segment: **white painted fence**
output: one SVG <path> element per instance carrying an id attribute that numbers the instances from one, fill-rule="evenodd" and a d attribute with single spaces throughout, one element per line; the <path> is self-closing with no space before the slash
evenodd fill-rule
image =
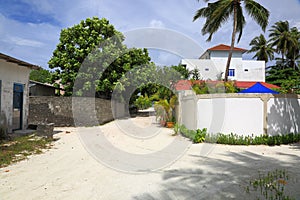
<path id="1" fill-rule="evenodd" d="M 209 133 L 221 133 L 228 134 L 232 133 L 240 135 L 256 135 L 267 134 L 271 135 L 293 133 L 300 133 L 300 95 L 283 95 L 261 94 L 218 94 L 196 95 L 190 91 L 184 91 L 179 94 L 179 104 L 177 110 L 178 122 L 185 125 L 188 129 L 200 129 L 207 128 Z"/>

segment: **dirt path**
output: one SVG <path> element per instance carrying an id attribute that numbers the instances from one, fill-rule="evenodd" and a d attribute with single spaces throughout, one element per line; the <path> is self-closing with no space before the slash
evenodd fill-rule
<path id="1" fill-rule="evenodd" d="M 141 173 L 132 173 L 115 170 L 100 162 L 98 158 L 91 154 L 89 148 L 85 148 L 88 143 L 82 144 L 82 132 L 92 133 L 97 131 L 99 127 L 87 127 L 85 128 L 58 128 L 55 137 L 60 139 L 54 143 L 53 149 L 49 150 L 43 154 L 33 156 L 28 159 L 5 168 L 0 169 L 0 199 L 6 200 L 25 199 L 102 199 L 106 200 L 127 199 L 202 199 L 254 199 L 254 197 L 245 193 L 244 188 L 248 185 L 250 180 L 258 176 L 259 171 L 264 172 L 276 169 L 286 169 L 291 176 L 285 189 L 300 200 L 300 145 L 286 145 L 273 147 L 263 146 L 233 146 L 210 144 L 191 144 L 181 157 L 170 165 L 155 171 L 149 171 Z M 137 140 L 123 134 L 116 122 L 112 122 L 102 126 L 101 134 L 106 135 L 107 140 L 116 147 L 130 154 L 146 155 L 157 152 L 175 140 L 186 142 L 184 138 L 171 136 L 173 130 L 163 129 L 151 138 Z M 153 123 L 153 119 L 145 117 L 141 118 L 137 117 L 131 121 L 146 127 Z M 168 158 L 172 155 L 172 151 L 168 150 L 162 156 Z M 118 162 L 114 155 L 110 155 L 114 164 Z M 96 148 L 103 148 L 102 145 Z"/>

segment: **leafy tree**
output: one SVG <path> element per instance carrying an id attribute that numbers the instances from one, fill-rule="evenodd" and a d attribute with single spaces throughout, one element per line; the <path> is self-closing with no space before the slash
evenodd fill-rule
<path id="1" fill-rule="evenodd" d="M 263 34 L 260 34 L 262 35 L 256 37 L 252 40 L 251 40 L 250 44 L 251 48 L 248 52 L 248 53 L 252 53 L 255 52 L 255 55 L 252 57 L 255 58 L 258 60 L 263 60 L 267 63 L 269 60 L 273 60 L 274 58 L 274 50 L 271 45 L 266 40 Z"/>
<path id="2" fill-rule="evenodd" d="M 279 53 L 280 53 L 282 58 L 282 62 L 284 62 L 284 60 L 287 56 L 289 54 L 295 56 L 297 50 L 299 54 L 299 34 L 298 30 L 293 29 L 293 32 L 290 28 L 289 22 L 287 21 L 280 21 L 275 23 L 269 31 L 270 31 L 269 37 L 273 47 L 277 47 L 275 48 L 278 54 Z"/>
<path id="3" fill-rule="evenodd" d="M 49 67 L 57 70 L 52 77 L 52 81 L 59 80 L 64 86 L 67 95 L 72 95 L 74 90 L 76 96 L 95 96 L 107 98 L 111 98 L 111 94 L 115 89 L 121 93 L 131 84 L 127 80 L 134 81 L 125 77 L 126 73 L 138 66 L 150 63 L 150 58 L 147 49 L 139 49 L 135 48 L 129 49 L 123 44 L 124 36 L 113 27 L 107 19 L 95 17 L 89 20 L 89 18 L 70 28 L 61 30 L 60 42 L 54 52 L 52 57 L 49 62 Z M 140 79 L 145 77 L 140 75 Z"/>
<path id="4" fill-rule="evenodd" d="M 192 77 L 193 80 L 200 80 L 201 78 L 200 71 L 199 70 L 195 68 L 196 69 L 191 70 L 190 73 Z"/>
<path id="5" fill-rule="evenodd" d="M 176 66 L 174 65 L 170 67 L 175 70 L 181 74 L 182 75 L 181 78 L 184 79 L 188 79 L 190 74 L 189 70 L 185 68 L 187 67 L 185 66 L 180 64 Z"/>
<path id="6" fill-rule="evenodd" d="M 236 34 L 239 33 L 237 41 L 238 43 L 240 40 L 242 35 L 243 29 L 246 23 L 245 16 L 244 18 L 242 3 L 244 4 L 244 8 L 248 13 L 261 27 L 264 31 L 268 24 L 269 12 L 268 10 L 254 0 L 219 0 L 212 3 L 208 3 L 207 7 L 202 8 L 198 10 L 194 16 L 194 21 L 200 18 L 207 18 L 202 29 L 202 35 L 209 34 L 207 41 L 211 41 L 213 34 L 219 30 L 222 25 L 232 17 L 233 19 L 233 29 L 231 39 L 231 48 L 228 57 L 225 74 L 225 81 L 228 81 L 228 75 L 232 54 L 236 38 Z M 207 2 L 208 0 L 204 0 Z"/>
<path id="7" fill-rule="evenodd" d="M 52 77 L 52 82 L 60 79 L 60 83 L 64 85 L 65 95 L 71 95 L 73 90 L 74 82 L 81 65 L 88 55 L 100 44 L 112 37 L 115 38 L 114 42 L 116 46 L 121 46 L 120 44 L 124 39 L 123 35 L 119 32 L 110 24 L 108 20 L 104 18 L 100 19 L 96 17 L 92 18 L 93 19 L 87 18 L 84 22 L 83 20 L 78 24 L 66 29 L 62 29 L 60 36 L 60 41 L 53 53 L 53 55 L 49 61 L 49 68 L 56 70 Z"/>
<path id="8" fill-rule="evenodd" d="M 32 70 L 30 73 L 30 80 L 31 80 L 43 83 L 49 82 L 51 78 L 51 72 L 45 69 L 41 69 L 37 70 Z"/>

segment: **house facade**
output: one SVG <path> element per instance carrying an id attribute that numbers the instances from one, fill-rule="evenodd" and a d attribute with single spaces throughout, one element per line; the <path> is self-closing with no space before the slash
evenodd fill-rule
<path id="1" fill-rule="evenodd" d="M 230 50 L 230 46 L 221 44 L 207 50 L 197 59 L 182 59 L 181 64 L 186 66 L 188 70 L 198 69 L 202 80 L 219 80 L 224 78 L 225 76 L 226 65 L 228 56 Z M 265 61 L 247 60 L 243 60 L 242 56 L 247 50 L 240 48 L 235 47 L 233 51 L 232 57 L 229 70 L 228 78 L 229 80 L 244 81 L 265 82 Z"/>
<path id="2" fill-rule="evenodd" d="M 39 67 L 23 61 L 17 59 L 4 54 L 0 53 L 0 106 L 1 110 L 0 119 L 0 125 L 6 129 L 10 133 L 16 130 L 26 129 L 27 125 L 29 94 L 29 75 L 31 69 L 39 69 Z"/>

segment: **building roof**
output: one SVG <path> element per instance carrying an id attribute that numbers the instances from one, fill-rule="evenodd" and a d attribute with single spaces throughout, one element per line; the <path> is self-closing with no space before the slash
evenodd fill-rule
<path id="1" fill-rule="evenodd" d="M 0 53 L 0 59 L 2 59 L 8 62 L 14 63 L 20 66 L 26 67 L 32 69 L 40 69 L 40 67 L 36 65 L 31 64 L 24 61 L 22 61 L 18 59 L 12 57 L 4 54 L 2 53 Z"/>
<path id="2" fill-rule="evenodd" d="M 175 89 L 178 91 L 187 90 L 191 90 L 192 84 L 193 86 L 192 81 L 188 80 L 179 80 L 175 86 Z M 258 82 L 247 81 L 235 81 L 235 83 L 236 87 L 242 89 L 246 89 L 252 86 Z M 260 83 L 264 86 L 270 89 L 276 89 L 281 88 L 275 85 L 263 82 L 259 82 Z M 223 81 L 205 81 L 208 84 L 215 85 L 219 83 L 223 83 Z M 203 81 L 199 80 L 198 81 L 194 81 L 194 83 L 198 83 L 203 82 Z"/>
<path id="3" fill-rule="evenodd" d="M 230 49 L 231 47 L 227 45 L 221 44 L 218 45 L 210 48 L 209 47 L 208 51 L 230 51 Z M 247 51 L 247 50 L 242 48 L 234 47 L 233 51 L 238 51 L 243 52 L 243 53 Z"/>
<path id="4" fill-rule="evenodd" d="M 49 87 L 59 89 L 54 86 L 48 83 L 43 83 L 36 81 L 30 80 L 29 83 L 30 83 L 29 87 L 36 85 L 41 85 L 47 87 Z"/>

